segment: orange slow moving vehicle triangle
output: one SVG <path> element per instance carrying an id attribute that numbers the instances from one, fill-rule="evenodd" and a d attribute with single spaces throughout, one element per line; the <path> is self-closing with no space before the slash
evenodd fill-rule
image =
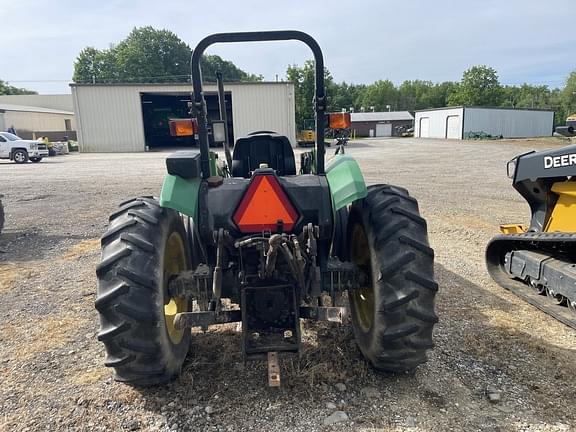
<path id="1" fill-rule="evenodd" d="M 298 214 L 285 192 L 280 185 L 275 177 L 270 175 L 258 175 L 253 179 L 234 216 L 234 220 L 241 232 L 248 233 L 255 233 L 265 231 L 275 231 L 279 220 L 282 220 L 285 231 L 290 231 L 298 218 Z"/>

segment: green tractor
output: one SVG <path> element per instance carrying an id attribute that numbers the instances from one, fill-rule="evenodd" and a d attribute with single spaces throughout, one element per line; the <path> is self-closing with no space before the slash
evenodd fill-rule
<path id="1" fill-rule="evenodd" d="M 188 353 L 192 329 L 241 321 L 243 359 L 268 359 L 270 385 L 279 382 L 277 357 L 298 354 L 301 348 L 300 319 L 342 322 L 350 309 L 353 329 L 359 350 L 375 369 L 394 372 L 410 371 L 426 360 L 426 351 L 433 347 L 432 335 L 435 322 L 434 301 L 438 286 L 433 277 L 433 250 L 429 247 L 426 221 L 419 214 L 417 201 L 403 188 L 389 185 L 366 186 L 357 162 L 347 154 L 338 154 L 325 166 L 324 130 L 326 105 L 323 56 L 317 41 L 298 30 L 214 34 L 203 39 L 194 50 L 191 61 L 193 92 L 192 112 L 198 123 L 199 151 L 180 151 L 166 158 L 167 172 L 159 199 L 144 197 L 127 200 L 110 217 L 109 228 L 101 237 L 102 259 L 97 268 L 98 290 L 95 305 L 100 315 L 101 328 L 98 335 L 106 350 L 105 365 L 113 368 L 116 380 L 139 386 L 162 384 L 178 376 Z M 207 47 L 215 43 L 296 40 L 306 43 L 315 57 L 315 121 L 316 141 L 311 172 L 297 175 L 293 148 L 286 137 L 264 130 L 236 140 L 230 167 L 218 166 L 209 148 L 208 128 L 217 135 L 219 124 L 208 125 L 199 60 Z M 345 292 L 348 296 L 349 308 L 336 301 Z"/>

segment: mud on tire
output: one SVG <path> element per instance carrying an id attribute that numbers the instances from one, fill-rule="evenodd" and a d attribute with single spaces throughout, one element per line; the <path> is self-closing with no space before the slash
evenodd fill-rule
<path id="1" fill-rule="evenodd" d="M 111 215 L 109 227 L 102 237 L 102 259 L 97 268 L 98 288 L 95 306 L 100 315 L 101 328 L 97 338 L 105 344 L 106 352 L 105 366 L 114 368 L 114 379 L 139 386 L 153 385 L 166 382 L 179 375 L 189 347 L 190 331 L 177 332 L 173 326 L 174 313 L 189 310 L 189 301 L 177 299 L 168 299 L 166 288 L 168 273 L 189 268 L 190 256 L 184 226 L 178 213 L 172 210 L 161 208 L 156 200 L 149 198 L 138 198 L 121 204 L 119 209 Z"/>
<path id="2" fill-rule="evenodd" d="M 426 351 L 433 347 L 432 333 L 434 325 L 438 320 L 434 310 L 434 301 L 438 286 L 434 279 L 433 259 L 434 253 L 428 243 L 426 222 L 419 214 L 417 201 L 403 188 L 385 185 L 376 185 L 368 188 L 368 196 L 352 206 L 348 231 L 352 260 L 362 269 L 361 288 L 349 292 L 353 326 L 357 343 L 363 355 L 376 369 L 392 372 L 410 371 L 427 360 Z"/>

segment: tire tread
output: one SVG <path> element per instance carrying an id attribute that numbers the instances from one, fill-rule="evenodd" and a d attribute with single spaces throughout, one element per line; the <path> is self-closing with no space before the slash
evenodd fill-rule
<path id="1" fill-rule="evenodd" d="M 98 334 L 98 340 L 104 343 L 107 353 L 104 365 L 114 369 L 114 378 L 119 381 L 138 386 L 155 385 L 165 383 L 179 375 L 188 349 L 189 333 L 179 344 L 172 344 L 165 329 L 163 309 L 158 303 L 162 294 L 158 275 L 164 238 L 170 230 L 181 230 L 180 234 L 185 238 L 184 226 L 178 212 L 161 208 L 156 200 L 146 197 L 133 199 L 123 202 L 118 209 L 110 215 L 109 229 L 101 237 L 102 258 L 97 267 L 98 289 L 95 306 L 100 315 L 101 329 Z"/>
<path id="2" fill-rule="evenodd" d="M 434 346 L 432 337 L 434 324 L 439 320 L 434 311 L 434 299 L 439 286 L 434 279 L 434 252 L 428 243 L 426 220 L 420 216 L 417 200 L 409 195 L 405 189 L 388 185 L 375 185 L 369 187 L 367 197 L 353 204 L 351 211 L 350 234 L 355 224 L 362 224 L 368 237 L 372 252 L 372 260 L 378 264 L 372 271 L 378 273 L 372 277 L 375 294 L 375 303 L 374 322 L 370 330 L 362 330 L 355 320 L 354 308 L 352 315 L 356 339 L 363 354 L 376 369 L 391 372 L 403 372 L 412 370 L 427 360 L 426 351 Z"/>

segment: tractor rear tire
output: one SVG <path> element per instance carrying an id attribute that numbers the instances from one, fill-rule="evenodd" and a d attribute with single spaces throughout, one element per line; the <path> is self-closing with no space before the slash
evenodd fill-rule
<path id="1" fill-rule="evenodd" d="M 419 214 L 417 201 L 403 188 L 385 185 L 376 185 L 368 188 L 368 196 L 352 205 L 349 223 L 349 242 L 352 261 L 361 269 L 360 287 L 349 292 L 353 329 L 357 343 L 363 355 L 376 369 L 389 372 L 409 372 L 427 360 L 426 351 L 433 347 L 433 328 L 438 319 L 434 311 L 434 301 L 438 286 L 434 279 L 434 253 L 428 242 L 426 221 Z"/>
<path id="2" fill-rule="evenodd" d="M 186 232 L 180 215 L 171 209 L 161 208 L 156 200 L 149 198 L 138 198 L 124 203 L 110 217 L 109 230 L 101 237 L 102 259 L 97 268 L 98 288 L 95 306 L 100 315 L 101 329 L 97 338 L 105 344 L 106 352 L 105 366 L 114 368 L 114 379 L 137 386 L 144 386 L 162 384 L 178 376 L 188 351 L 190 340 L 190 330 L 179 331 L 174 328 L 174 317 L 176 313 L 190 311 L 190 302 L 184 299 L 170 298 L 167 292 L 167 281 L 171 275 L 190 268 L 190 255 Z"/>

